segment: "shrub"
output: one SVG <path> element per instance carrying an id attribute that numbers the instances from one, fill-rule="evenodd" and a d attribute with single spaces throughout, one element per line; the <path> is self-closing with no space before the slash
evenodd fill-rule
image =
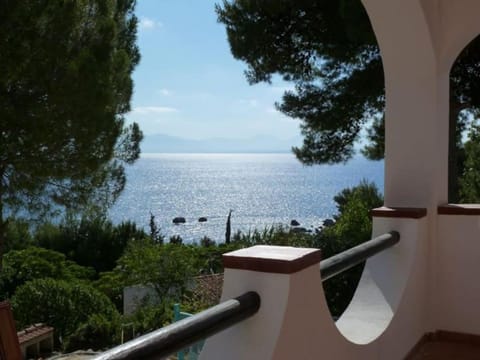
<path id="1" fill-rule="evenodd" d="M 325 228 L 316 238 L 316 246 L 322 249 L 323 258 L 327 258 L 357 245 L 370 239 L 372 231 L 372 223 L 370 215 L 370 209 L 383 205 L 383 198 L 374 184 L 362 181 L 358 186 L 343 190 L 334 197 L 339 213 L 333 226 Z M 361 264 L 323 283 L 327 301 L 332 315 L 339 316 L 343 312 L 350 302 L 357 286 L 363 269 L 363 264 Z"/>
<path id="2" fill-rule="evenodd" d="M 20 250 L 25 248 L 34 244 L 30 231 L 29 225 L 26 221 L 17 219 L 9 218 L 7 222 L 4 247 L 4 254 L 12 250 Z"/>
<path id="3" fill-rule="evenodd" d="M 216 245 L 216 242 L 210 238 L 206 236 L 205 236 L 200 239 L 200 245 L 204 247 L 211 247 Z"/>
<path id="4" fill-rule="evenodd" d="M 80 265 L 93 267 L 97 273 L 112 270 L 115 266 L 116 262 L 124 251 L 127 244 L 130 240 L 136 240 L 143 239 L 147 237 L 146 233 L 142 230 L 137 228 L 135 222 L 124 222 L 116 226 L 109 221 L 101 217 L 92 219 L 88 218 L 84 218 L 80 220 L 68 218 L 61 225 L 57 226 L 50 224 L 45 224 L 39 228 L 35 236 L 36 240 L 40 246 L 58 251 L 66 255 L 68 259 L 74 261 Z"/>
<path id="5" fill-rule="evenodd" d="M 186 286 L 188 280 L 195 275 L 194 260 L 195 262 L 195 253 L 192 246 L 169 244 L 161 245 L 152 241 L 136 241 L 130 243 L 123 256 L 119 259 L 117 268 L 113 271 L 123 280 L 123 286 L 143 284 L 150 285 L 154 288 L 160 299 L 168 297 L 174 297 L 182 293 Z"/>
<path id="6" fill-rule="evenodd" d="M 28 282 L 18 288 L 12 300 L 12 305 L 16 321 L 18 322 L 17 326 L 21 328 L 33 323 L 37 323 L 42 322 L 54 327 L 58 339 L 66 340 L 71 335 L 83 324 L 88 322 L 89 318 L 95 314 L 103 316 L 110 321 L 118 321 L 119 315 L 114 306 L 106 296 L 93 288 L 82 283 L 76 282 L 71 283 L 62 280 L 46 279 L 37 279 Z"/>
<path id="7" fill-rule="evenodd" d="M 170 237 L 169 242 L 171 244 L 175 244 L 179 245 L 183 244 L 183 240 L 181 236 L 177 235 L 174 235 Z"/>
<path id="8" fill-rule="evenodd" d="M 94 314 L 89 317 L 87 321 L 79 326 L 68 338 L 65 345 L 65 351 L 72 351 L 80 349 L 85 349 L 102 350 L 113 346 L 119 343 L 120 322 L 118 316 L 114 319 L 109 319 L 101 314 Z"/>
<path id="9" fill-rule="evenodd" d="M 16 288 L 31 280 L 43 278 L 48 278 L 68 280 L 86 280 L 92 278 L 94 273 L 93 269 L 83 267 L 65 259 L 65 255 L 58 252 L 37 247 L 30 247 L 23 250 L 12 250 L 5 255 L 2 272 L 0 272 L 0 293 L 3 297 L 8 298 L 14 294 Z"/>
<path id="10" fill-rule="evenodd" d="M 173 321 L 173 302 L 169 301 L 162 301 L 155 304 L 147 303 L 140 307 L 131 315 L 125 318 L 124 322 L 132 325 L 133 328 L 136 335 L 141 335 L 155 330 L 167 325 Z"/>

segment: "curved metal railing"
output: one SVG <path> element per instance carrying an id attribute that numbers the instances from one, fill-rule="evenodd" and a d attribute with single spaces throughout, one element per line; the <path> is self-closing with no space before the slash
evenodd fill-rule
<path id="1" fill-rule="evenodd" d="M 391 231 L 391 232 L 384 234 L 370 240 L 331 257 L 320 262 L 320 270 L 322 281 L 327 280 L 362 262 L 386 249 L 391 247 L 398 243 L 400 239 L 400 234 L 396 231 Z"/>
<path id="2" fill-rule="evenodd" d="M 255 292 L 247 292 L 241 296 L 228 300 L 201 312 L 191 317 L 182 320 L 142 336 L 110 350 L 94 358 L 95 360 L 152 359 L 158 359 L 167 356 L 200 340 L 215 334 L 229 327 L 250 317 L 256 313 L 260 307 L 260 296 Z"/>
<path id="3" fill-rule="evenodd" d="M 97 356 L 94 360 L 128 360 L 132 359 L 145 360 L 159 359 L 167 356 L 221 331 L 252 316 L 259 310 L 261 301 L 260 296 L 255 292 L 248 292 L 238 297 L 226 301 L 192 316 L 137 338 Z M 322 282 L 362 262 L 384 250 L 398 243 L 401 235 L 395 231 L 391 231 L 320 262 L 320 269 Z"/>

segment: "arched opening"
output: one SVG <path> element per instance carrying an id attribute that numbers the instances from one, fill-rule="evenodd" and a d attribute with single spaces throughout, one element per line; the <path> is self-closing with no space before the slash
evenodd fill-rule
<path id="1" fill-rule="evenodd" d="M 477 36 L 463 49 L 456 59 L 450 71 L 450 100 L 449 123 L 449 187 L 448 199 L 450 203 L 480 203 L 480 130 L 478 121 L 480 114 L 480 36 Z"/>

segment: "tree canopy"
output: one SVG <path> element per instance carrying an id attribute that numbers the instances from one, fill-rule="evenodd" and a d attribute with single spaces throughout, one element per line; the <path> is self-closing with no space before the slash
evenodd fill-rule
<path id="1" fill-rule="evenodd" d="M 384 151 L 384 116 L 385 96 L 383 68 L 379 50 L 371 24 L 360 0 L 343 0 L 337 1 L 323 0 L 307 1 L 285 0 L 277 1 L 241 0 L 225 1 L 216 7 L 219 22 L 225 25 L 233 57 L 247 63 L 246 77 L 250 84 L 271 81 L 275 74 L 295 84 L 295 89 L 285 92 L 281 101 L 276 104 L 277 108 L 286 115 L 301 120 L 301 127 L 304 138 L 303 145 L 293 150 L 298 159 L 306 164 L 345 162 L 353 156 L 355 143 L 361 136 L 362 130 L 367 130 L 369 143 L 362 152 L 371 159 L 382 159 Z M 451 83 L 450 118 L 452 128 L 450 156 L 450 171 L 453 175 L 450 179 L 450 198 L 456 197 L 456 166 L 460 175 L 463 170 L 463 159 L 462 132 L 466 129 L 468 114 L 476 115 L 480 109 L 480 38 L 476 38 L 460 55 L 451 71 Z"/>
<path id="2" fill-rule="evenodd" d="M 57 209 L 84 210 L 93 204 L 103 207 L 109 206 L 123 189 L 125 182 L 124 165 L 133 163 L 139 157 L 142 134 L 137 124 L 125 125 L 124 114 L 129 111 L 133 85 L 131 75 L 140 58 L 136 40 L 137 19 L 134 14 L 135 0 L 70 0 L 62 1 L 32 0 L 34 1 L 0 1 L 0 62 L 2 69 L 0 73 L 0 257 L 7 217 L 17 214 L 40 215 Z"/>

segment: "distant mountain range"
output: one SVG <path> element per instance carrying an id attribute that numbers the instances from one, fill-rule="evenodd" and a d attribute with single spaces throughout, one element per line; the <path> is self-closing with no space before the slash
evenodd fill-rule
<path id="1" fill-rule="evenodd" d="M 202 140 L 189 139 L 161 134 L 146 135 L 141 144 L 142 153 L 286 153 L 291 151 L 292 146 L 300 146 L 303 139 L 299 136 L 288 139 L 279 139 L 275 137 L 262 135 L 246 139 L 214 138 Z"/>

